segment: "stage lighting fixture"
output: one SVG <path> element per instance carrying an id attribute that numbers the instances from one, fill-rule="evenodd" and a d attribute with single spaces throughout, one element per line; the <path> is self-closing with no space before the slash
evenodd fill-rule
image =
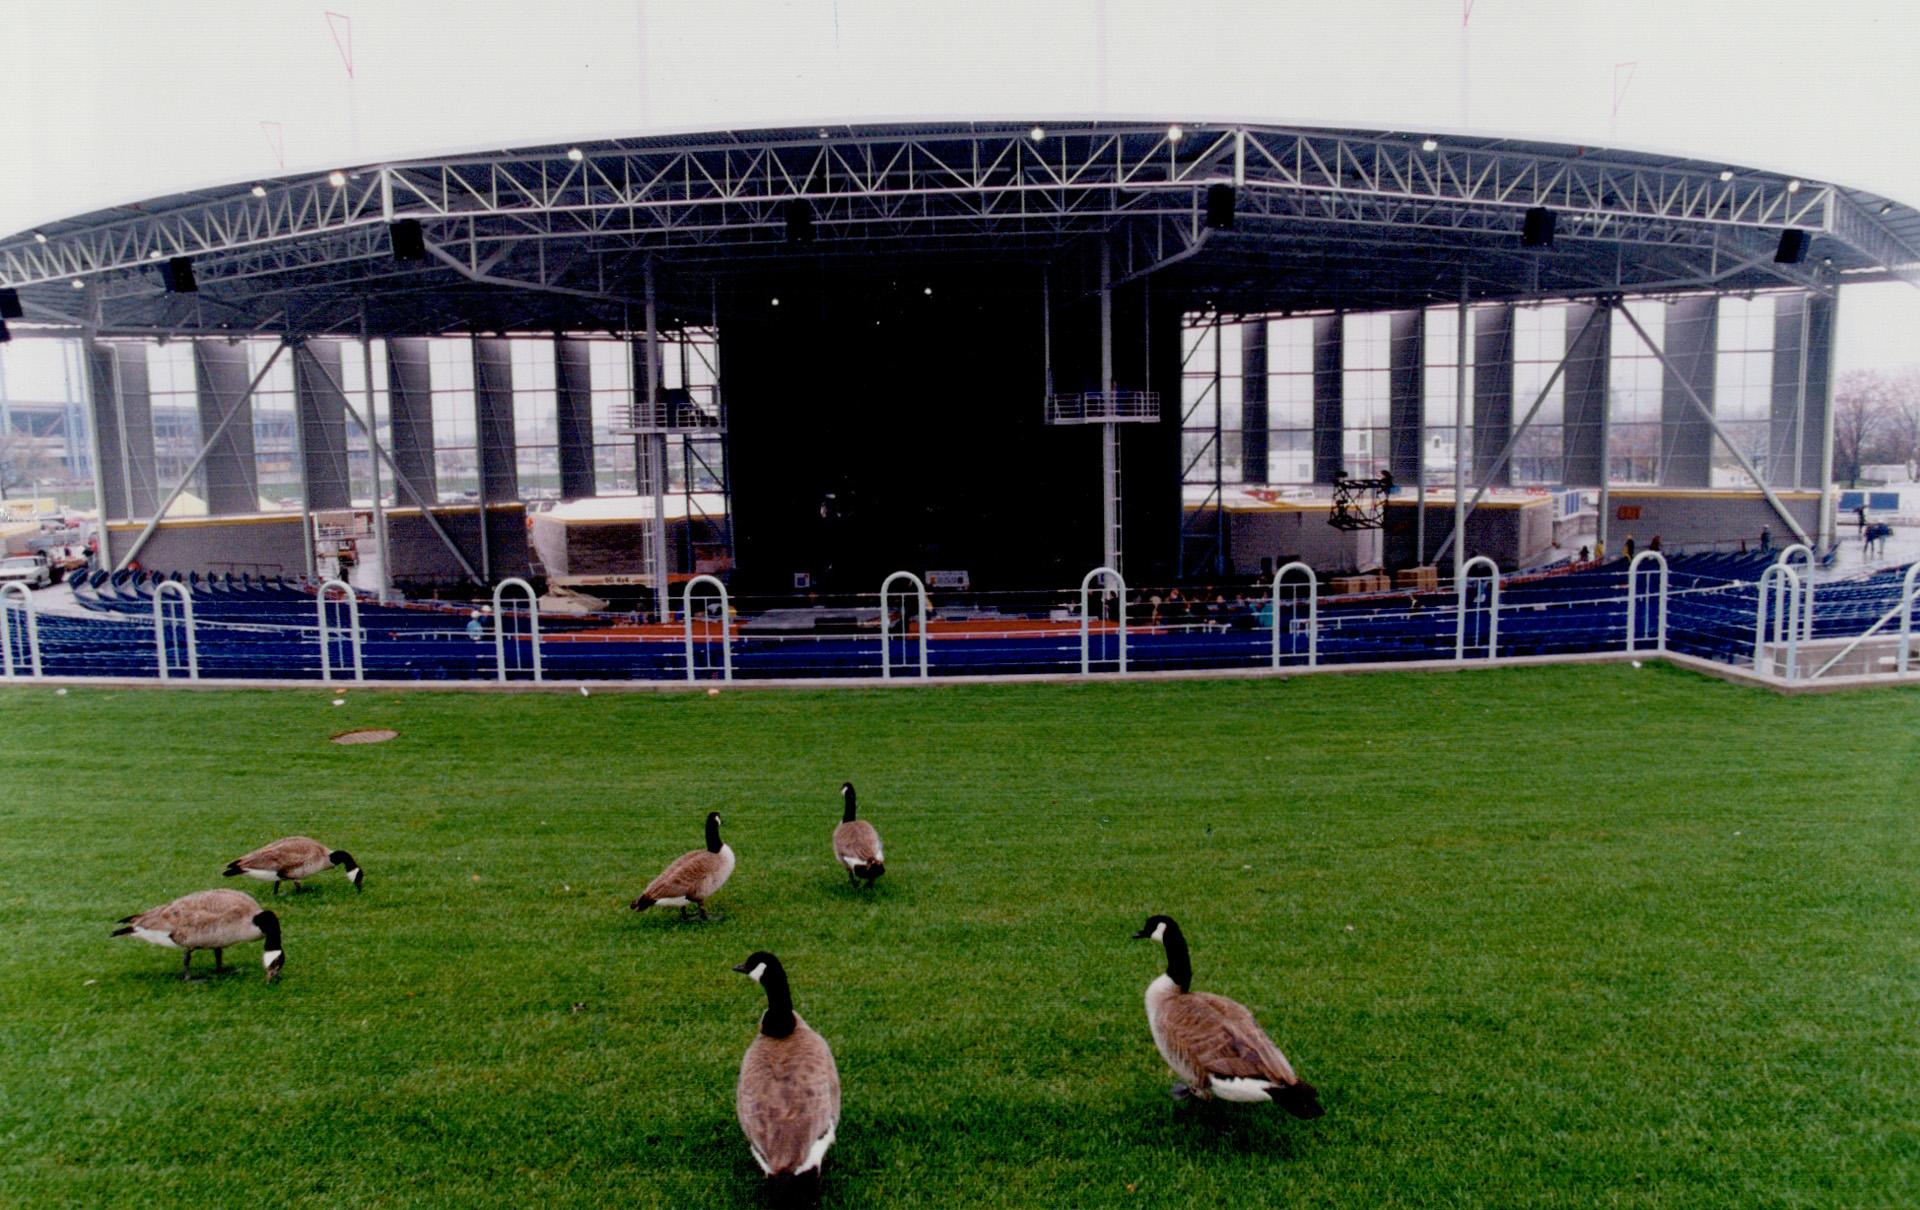
<path id="1" fill-rule="evenodd" d="M 1528 248 L 1549 248 L 1553 246 L 1556 222 L 1554 211 L 1544 207 L 1532 207 L 1525 212 L 1522 234 L 1522 246 Z"/>
<path id="2" fill-rule="evenodd" d="M 1734 173 L 1730 170 L 1723 170 L 1719 174 L 1719 180 L 1723 182 L 1729 182 L 1734 178 Z"/>
<path id="3" fill-rule="evenodd" d="M 1225 184 L 1214 184 L 1208 188 L 1206 195 L 1204 225 L 1206 229 L 1221 230 L 1232 230 L 1235 223 L 1235 192 L 1232 186 Z"/>
<path id="4" fill-rule="evenodd" d="M 250 191 L 253 197 L 258 198 L 265 198 L 268 192 L 264 186 L 257 184 L 252 187 Z"/>
<path id="5" fill-rule="evenodd" d="M 390 243 L 395 260 L 401 262 L 416 262 L 426 260 L 428 255 L 421 223 L 415 219 L 399 219 L 389 225 Z"/>
<path id="6" fill-rule="evenodd" d="M 1171 143 L 1179 143 L 1184 136 L 1184 130 L 1177 124 L 1169 126 L 1166 136 L 1167 141 Z"/>
<path id="7" fill-rule="evenodd" d="M 197 283 L 190 259 L 183 256 L 176 256 L 168 260 L 162 269 L 162 280 L 167 293 L 194 293 L 198 291 Z"/>
<path id="8" fill-rule="evenodd" d="M 1439 147 L 1438 141 L 1430 137 L 1423 140 L 1421 144 L 1421 150 L 1430 153 L 1437 151 Z"/>
<path id="9" fill-rule="evenodd" d="M 328 180 L 331 186 L 338 188 L 344 187 L 346 183 L 347 179 L 343 172 L 336 170 L 329 173 Z"/>
<path id="10" fill-rule="evenodd" d="M 581 162 L 584 158 L 584 154 L 581 148 L 577 147 L 571 147 L 565 153 L 568 160 L 576 163 Z"/>
<path id="11" fill-rule="evenodd" d="M 1030 139 L 1037 142 L 1043 140 L 1046 133 L 1044 128 L 1037 124 L 1030 129 L 1029 134 Z"/>

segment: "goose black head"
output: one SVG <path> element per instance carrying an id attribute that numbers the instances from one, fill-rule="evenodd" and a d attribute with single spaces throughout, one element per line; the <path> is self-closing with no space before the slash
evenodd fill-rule
<path id="1" fill-rule="evenodd" d="M 329 855 L 330 864 L 345 869 L 347 878 L 357 891 L 364 889 L 364 871 L 346 850 L 334 850 Z"/>
<path id="2" fill-rule="evenodd" d="M 1133 935 L 1135 939 L 1149 939 L 1160 943 L 1167 952 L 1167 974 L 1182 991 L 1190 989 L 1192 972 L 1187 944 L 1178 924 L 1169 916 L 1156 914 L 1149 917 L 1141 929 Z"/>
<path id="3" fill-rule="evenodd" d="M 1165 944 L 1167 935 L 1171 933 L 1177 936 L 1180 928 L 1171 917 L 1163 915 L 1152 915 L 1146 921 L 1142 928 L 1132 935 L 1134 939 L 1148 939 Z"/>
<path id="4" fill-rule="evenodd" d="M 783 969 L 777 956 L 767 951 L 756 951 L 743 962 L 732 967 L 733 971 L 747 976 L 757 982 L 762 982 L 768 972 L 783 973 Z"/>
<path id="5" fill-rule="evenodd" d="M 284 957 L 279 920 L 276 914 L 271 911 L 263 910 L 252 917 L 252 923 L 260 932 L 264 945 L 262 958 L 266 981 L 271 982 L 280 975 L 284 962 Z"/>
<path id="6" fill-rule="evenodd" d="M 752 979 L 762 987 L 767 996 L 768 1006 L 761 1019 L 761 1033 L 771 1037 L 786 1037 L 792 1033 L 796 1024 L 787 978 L 779 959 L 768 951 L 756 951 L 743 962 L 731 969 Z"/>
<path id="7" fill-rule="evenodd" d="M 840 790 L 844 801 L 843 822 L 853 822 L 856 817 L 856 795 L 854 787 L 850 780 L 842 783 Z"/>
<path id="8" fill-rule="evenodd" d="M 709 852 L 718 853 L 722 847 L 720 836 L 720 829 L 721 815 L 716 811 L 708 813 L 705 823 L 706 847 Z"/>

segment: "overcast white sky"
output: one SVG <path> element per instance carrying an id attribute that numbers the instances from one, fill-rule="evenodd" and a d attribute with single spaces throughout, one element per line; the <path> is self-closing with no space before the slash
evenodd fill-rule
<path id="1" fill-rule="evenodd" d="M 1782 0 L 1230 0 L 899 3 L 895 0 L 324 0 L 197 0 L 141 5 L 85 0 L 7 0 L 0 59 L 0 234 L 56 218 L 191 188 L 446 151 L 641 133 L 900 118 L 1138 116 L 1521 135 L 1571 143 L 1664 151 L 1846 183 L 1919 205 L 1920 7 L 1910 0 L 1856 0 L 1820 6 Z M 1920 361 L 1920 291 L 1890 287 L 1846 291 L 1839 353 L 1844 365 Z"/>

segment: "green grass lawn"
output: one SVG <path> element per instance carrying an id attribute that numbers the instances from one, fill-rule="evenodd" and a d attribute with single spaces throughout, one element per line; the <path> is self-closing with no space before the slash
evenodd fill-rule
<path id="1" fill-rule="evenodd" d="M 755 1205 L 760 1180 L 734 1119 L 732 1085 L 764 1000 L 731 966 L 762 946 L 786 960 L 799 1009 L 836 1050 L 845 1106 L 824 1195 L 828 1206 L 1916 1205 L 1920 1183 L 1920 692 L 1787 699 L 1656 665 L 1271 680 L 594 697 L 352 692 L 179 692 L 29 688 L 0 693 L 0 1201 L 9 1205 Z M 1163 955 L 1129 936 L 1152 911 L 1176 916 L 1194 945 L 1195 985 L 1249 1005 L 1328 1107 L 1313 1123 L 1257 1106 L 1176 1106 L 1140 1000 Z M 220 883 L 225 860 L 295 832 L 350 849 L 369 872 L 363 896 L 332 872 L 278 906 L 286 936 L 285 979 L 263 985 L 257 945 L 232 953 L 238 973 L 183 986 L 175 953 L 108 936 L 116 917 Z M 740 865 L 705 926 L 624 907 L 666 860 L 700 843 L 702 813 L 717 807 Z M 849 888 L 828 847 L 848 776 L 887 844 L 888 872 L 871 897 Z M 376 724 L 402 733 L 385 746 L 331 746 L 331 732 Z"/>

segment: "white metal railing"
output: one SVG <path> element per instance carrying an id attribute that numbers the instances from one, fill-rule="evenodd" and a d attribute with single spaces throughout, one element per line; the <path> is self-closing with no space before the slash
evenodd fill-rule
<path id="1" fill-rule="evenodd" d="M 510 576 L 496 586 L 492 595 L 494 622 L 494 649 L 496 660 L 496 679 L 503 682 L 509 678 L 505 652 L 507 615 L 505 608 L 505 593 L 510 587 L 523 591 L 527 601 L 529 617 L 533 680 L 537 682 L 544 680 L 540 639 L 538 599 L 533 588 L 525 579 Z"/>
<path id="2" fill-rule="evenodd" d="M 12 629 L 10 596 L 17 595 L 20 600 L 24 616 L 23 632 L 26 640 L 25 648 L 31 678 L 40 678 L 42 669 L 37 619 L 37 608 L 30 589 L 26 584 L 15 581 L 0 587 L 0 659 L 0 675 L 12 680 L 16 675 L 15 642 Z"/>
<path id="3" fill-rule="evenodd" d="M 1120 573 L 1111 567 L 1102 566 L 1094 569 L 1085 576 L 1080 587 L 1080 620 L 1079 633 L 1081 674 L 1090 674 L 1089 641 L 1089 610 L 1091 585 L 1097 577 L 1117 588 L 1118 606 L 1118 672 L 1123 675 L 1127 672 L 1126 585 Z"/>
<path id="4" fill-rule="evenodd" d="M 1896 671 L 1901 674 L 1908 673 L 1910 660 L 1912 605 L 1916 589 L 1916 575 L 1920 575 L 1920 561 L 1910 566 L 1902 582 L 1901 594 L 1895 605 L 1860 634 L 1854 637 L 1808 677 L 1816 681 L 1896 618 L 1900 621 L 1899 646 L 1896 656 Z"/>
<path id="5" fill-rule="evenodd" d="M 1116 390 L 1057 394 L 1049 395 L 1046 400 L 1045 422 L 1053 425 L 1068 424 L 1120 422 L 1151 422 L 1160 420 L 1160 403 L 1158 393 L 1151 391 Z"/>
<path id="6" fill-rule="evenodd" d="M 1271 606 L 1273 613 L 1271 624 L 1271 667 L 1281 668 L 1280 627 L 1280 594 L 1283 582 L 1289 573 L 1297 569 L 1305 574 L 1308 605 L 1308 667 L 1317 666 L 1318 611 L 1317 604 L 1317 576 L 1309 565 L 1297 560 L 1288 563 L 1277 570 L 1271 584 Z"/>
<path id="7" fill-rule="evenodd" d="M 316 594 L 316 604 L 322 680 L 328 683 L 332 681 L 331 639 L 328 612 L 328 593 L 336 587 L 345 594 L 354 682 L 364 681 L 361 632 L 358 610 L 357 595 L 350 585 L 339 579 L 329 579 L 322 582 Z"/>
<path id="8" fill-rule="evenodd" d="M 177 592 L 181 602 L 187 657 L 188 679 L 199 680 L 199 673 L 192 593 L 187 585 L 179 581 L 163 580 L 155 585 L 153 600 L 153 614 L 158 675 L 161 680 L 170 679 L 168 646 L 163 608 L 168 589 Z"/>
<path id="9" fill-rule="evenodd" d="M 1467 596 L 1476 566 L 1485 565 L 1489 574 L 1488 581 L 1490 586 L 1487 654 L 1489 658 L 1497 658 L 1497 641 L 1500 601 L 1500 573 L 1496 562 L 1488 556 L 1475 556 L 1465 562 L 1461 569 L 1456 587 L 1457 608 L 1455 661 L 1463 661 L 1466 657 L 1466 639 L 1468 608 Z"/>
<path id="10" fill-rule="evenodd" d="M 718 594 L 721 606 L 722 679 L 730 682 L 733 678 L 731 655 L 731 611 L 729 597 L 724 583 L 713 575 L 700 574 L 687 581 L 683 593 L 683 616 L 686 677 L 688 681 L 696 680 L 695 656 L 693 626 L 693 595 L 695 587 L 704 583 L 712 586 Z"/>
<path id="11" fill-rule="evenodd" d="M 1777 562 L 1763 571 L 1757 584 L 1754 644 L 1754 669 L 1756 673 L 1766 673 L 1766 631 L 1770 615 L 1769 589 L 1774 590 L 1771 613 L 1775 645 L 1784 644 L 1786 652 L 1784 675 L 1789 681 L 1795 677 L 1799 637 L 1799 612 L 1802 600 L 1800 578 L 1794 570 L 1783 563 Z"/>
<path id="12" fill-rule="evenodd" d="M 929 614 L 929 602 L 926 588 L 922 579 L 910 571 L 895 571 L 882 582 L 879 601 L 881 642 L 881 666 L 883 679 L 891 679 L 891 642 L 888 600 L 889 592 L 896 581 L 904 578 L 913 585 L 918 601 L 918 632 L 919 675 L 923 680 L 929 676 L 928 626 Z"/>
<path id="13" fill-rule="evenodd" d="M 1645 550 L 1635 555 L 1628 567 L 1626 597 L 1627 609 L 1625 650 L 1630 653 L 1636 651 L 1637 611 L 1638 607 L 1637 594 L 1640 568 L 1643 562 L 1651 560 L 1657 563 L 1658 585 L 1654 651 L 1666 651 L 1667 645 L 1669 582 L 1669 564 L 1660 552 Z"/>
<path id="14" fill-rule="evenodd" d="M 1897 671 L 1902 674 L 1909 672 L 1909 650 L 1911 643 L 1912 619 L 1912 609 L 1916 591 L 1916 576 L 1920 574 L 1920 561 L 1911 566 L 1903 579 L 1901 598 L 1900 641 L 1897 663 Z"/>
<path id="15" fill-rule="evenodd" d="M 1811 548 L 1804 543 L 1795 543 L 1784 548 L 1775 560 L 1776 565 L 1788 566 L 1791 558 L 1797 553 L 1804 558 L 1806 566 L 1805 576 L 1800 582 L 1801 601 L 1799 611 L 1801 622 L 1801 640 L 1810 642 L 1813 637 L 1815 587 L 1814 583 L 1815 557 Z"/>

